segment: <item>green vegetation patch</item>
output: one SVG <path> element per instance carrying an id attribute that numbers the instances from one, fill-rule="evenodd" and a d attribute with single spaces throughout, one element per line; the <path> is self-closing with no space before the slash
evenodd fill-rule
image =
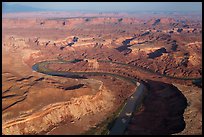
<path id="1" fill-rule="evenodd" d="M 120 113 L 122 111 L 126 104 L 127 98 L 114 113 L 103 121 L 94 127 L 83 133 L 81 134 L 84 135 L 107 135 L 109 134 L 109 130 L 112 128 Z"/>

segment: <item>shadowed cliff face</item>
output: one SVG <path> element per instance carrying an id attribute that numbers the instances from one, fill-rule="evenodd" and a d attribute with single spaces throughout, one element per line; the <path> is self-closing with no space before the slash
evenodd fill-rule
<path id="1" fill-rule="evenodd" d="M 159 19 L 155 20 L 155 22 L 151 25 L 154 26 L 155 26 L 159 24 L 160 23 L 160 19 Z"/>
<path id="2" fill-rule="evenodd" d="M 127 129 L 126 133 L 129 134 L 143 134 L 147 135 L 148 134 L 153 135 L 172 134 L 180 132 L 185 129 L 185 122 L 183 116 L 184 111 L 187 106 L 187 100 L 183 94 L 176 87 L 172 85 L 160 82 L 150 81 L 148 81 L 149 89 L 149 94 L 146 98 L 142 107 L 141 111 L 135 113 Z"/>
<path id="3" fill-rule="evenodd" d="M 64 13 L 45 13 L 41 16 L 35 15 L 31 12 L 30 18 L 23 13 L 13 18 L 6 16 L 2 22 L 3 35 L 2 40 L 2 63 L 2 121 L 2 126 L 8 120 L 13 119 L 14 129 L 11 125 L 9 130 L 2 128 L 4 134 L 10 134 L 18 132 L 30 133 L 27 128 L 31 129 L 35 126 L 36 134 L 41 132 L 44 127 L 46 133 L 50 131 L 49 126 L 60 129 L 49 133 L 49 134 L 58 133 L 67 133 L 79 134 L 87 128 L 94 126 L 107 116 L 113 112 L 133 91 L 132 85 L 109 76 L 66 75 L 64 76 L 53 72 L 51 77 L 32 71 L 31 67 L 38 62 L 52 60 L 63 60 L 84 59 L 88 60 L 79 62 L 76 60 L 69 64 L 57 64 L 49 65 L 50 69 L 68 71 L 88 71 L 92 70 L 97 71 L 117 74 L 142 80 L 150 79 L 181 84 L 176 88 L 171 85 L 158 82 L 153 82 L 149 81 L 150 90 L 150 94 L 145 101 L 141 112 L 135 114 L 129 134 L 170 134 L 179 132 L 183 130 L 183 134 L 202 133 L 202 122 L 200 110 L 202 101 L 200 92 L 190 83 L 191 81 L 177 80 L 152 74 L 155 73 L 177 77 L 183 77 L 198 78 L 202 77 L 202 34 L 202 17 L 190 16 L 186 18 L 186 23 L 190 26 L 184 27 L 183 15 L 176 15 L 171 18 L 161 15 L 134 17 L 121 14 L 108 16 L 105 14 L 100 15 L 96 14 L 69 14 L 69 16 Z M 51 115 L 42 115 L 49 119 L 42 121 L 43 117 L 32 117 L 35 111 L 41 113 L 40 109 L 47 106 L 47 111 L 44 112 Z M 32 119 L 26 125 L 24 120 L 17 130 L 15 123 L 22 116 L 31 116 Z M 96 60 L 103 60 L 133 65 L 131 67 L 119 66 L 113 63 L 99 62 Z M 70 105 L 66 105 L 60 104 L 55 107 L 47 105 L 65 101 L 71 101 L 72 107 L 67 109 Z M 63 119 L 67 124 L 62 123 L 62 127 L 69 125 L 66 130 L 60 126 L 52 124 L 60 123 Z M 107 87 L 108 92 L 99 90 L 102 83 Z M 146 73 L 136 68 L 141 68 L 154 73 Z M 188 100 L 188 109 L 185 109 L 186 105 L 185 96 Z M 70 118 L 72 114 L 77 117 L 74 120 Z M 194 81 L 194 84 L 200 83 L 200 81 Z M 71 98 L 77 98 L 72 103 Z M 103 94 L 95 95 L 99 91 Z M 113 93 L 115 100 L 111 99 Z M 176 30 L 183 29 L 180 33 Z M 91 80 L 95 78 L 100 81 Z M 79 80 L 69 79 L 70 77 Z M 182 97 L 181 90 L 185 97 Z M 155 23 L 155 27 L 151 25 Z M 99 98 L 95 100 L 95 96 Z M 185 120 L 184 124 L 183 115 Z"/>
<path id="4" fill-rule="evenodd" d="M 130 42 L 136 38 L 137 37 L 132 37 L 134 38 L 127 39 L 122 42 L 123 45 L 115 49 L 118 50 L 120 52 L 129 50 L 131 50 L 127 48 L 133 46 L 129 44 L 131 43 Z"/>
<path id="5" fill-rule="evenodd" d="M 165 48 L 161 48 L 153 52 L 148 54 L 149 58 L 152 58 L 153 59 L 160 56 L 164 53 L 168 53 L 167 52 Z"/>

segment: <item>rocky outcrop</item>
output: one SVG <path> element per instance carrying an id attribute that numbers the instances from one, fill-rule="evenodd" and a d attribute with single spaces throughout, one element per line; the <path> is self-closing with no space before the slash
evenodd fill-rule
<path id="1" fill-rule="evenodd" d="M 3 134 L 38 134 L 44 131 L 44 132 L 61 122 L 71 118 L 74 120 L 82 117 L 85 115 L 95 115 L 100 112 L 103 111 L 110 111 L 111 108 L 112 110 L 113 104 L 110 102 L 113 102 L 114 98 L 111 94 L 111 93 L 106 90 L 104 86 L 103 88 L 100 92 L 98 92 L 96 96 L 85 96 L 78 98 L 74 98 L 71 100 L 67 102 L 57 103 L 49 105 L 43 108 L 37 112 L 27 117 L 20 118 L 13 121 L 9 121 L 5 122 L 2 126 Z"/>
<path id="2" fill-rule="evenodd" d="M 159 24 L 160 23 L 160 19 L 156 19 L 154 23 L 153 22 L 152 26 L 155 26 Z"/>
<path id="3" fill-rule="evenodd" d="M 167 52 L 165 48 L 161 48 L 153 52 L 148 54 L 149 58 L 152 58 L 153 59 L 160 56 L 164 53 L 168 53 Z"/>

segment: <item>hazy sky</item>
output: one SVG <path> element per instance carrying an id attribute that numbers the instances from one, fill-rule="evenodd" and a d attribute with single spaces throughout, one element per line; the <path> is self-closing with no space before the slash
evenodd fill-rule
<path id="1" fill-rule="evenodd" d="M 149 11 L 200 11 L 201 13 L 202 9 L 202 3 L 200 2 L 6 2 L 6 4 L 11 4 L 9 5 L 17 4 L 21 5 L 34 7 L 41 8 L 49 10 L 74 10 L 84 10 L 103 11 Z"/>

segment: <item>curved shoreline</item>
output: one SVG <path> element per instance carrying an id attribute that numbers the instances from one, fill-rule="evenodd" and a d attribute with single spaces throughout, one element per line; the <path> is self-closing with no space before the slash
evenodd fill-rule
<path id="1" fill-rule="evenodd" d="M 46 67 L 47 65 L 48 64 L 57 63 L 61 64 L 72 63 L 80 62 L 85 60 L 78 59 L 66 61 L 61 59 L 57 60 L 49 61 L 44 61 L 37 63 L 32 68 L 38 72 L 50 75 L 59 76 L 65 75 L 69 77 L 73 76 L 74 75 L 108 75 L 128 81 L 136 85 L 138 84 L 135 78 L 132 78 L 119 75 L 114 73 L 100 72 L 75 72 L 59 71 L 55 71 Z M 145 87 L 145 88 L 141 89 L 140 93 L 141 94 L 137 93 L 138 89 L 131 95 L 131 97 L 127 98 L 127 102 L 129 102 L 129 105 L 125 105 L 126 107 L 120 111 L 120 117 L 110 130 L 109 134 L 123 134 L 123 133 L 127 126 L 133 113 L 135 106 L 139 106 L 142 102 L 142 100 L 141 100 L 145 95 L 145 89 L 147 90 L 147 86 L 146 88 L 144 84 L 141 83 L 141 85 L 139 82 L 140 86 Z M 147 72 L 152 74 L 152 73 L 157 75 L 169 78 L 183 80 L 199 80 L 203 78 L 182 77 L 175 77 L 154 72 L 152 70 L 148 70 L 140 67 L 128 64 L 118 62 L 114 62 L 105 60 L 96 60 L 99 62 L 105 62 L 110 63 L 117 64 L 134 68 L 135 69 L 139 69 L 139 71 Z M 134 101 L 130 98 L 132 97 L 136 95 L 137 94 L 139 94 L 137 98 Z M 124 120 L 125 119 L 121 117 L 126 117 L 126 123 L 120 122 Z M 127 112 L 130 114 L 128 117 L 126 116 Z M 121 130 L 121 132 L 117 132 L 120 130 Z"/>
<path id="2" fill-rule="evenodd" d="M 49 75 L 58 76 L 63 76 L 72 77 L 78 75 L 108 75 L 124 80 L 129 82 L 135 85 L 137 85 L 138 84 L 135 78 L 132 78 L 119 75 L 114 73 L 100 72 L 73 72 L 61 71 L 57 71 L 47 68 L 47 64 L 57 63 L 61 64 L 70 63 L 75 63 L 81 60 L 72 60 L 68 61 L 58 60 L 52 60 L 50 61 L 45 61 L 39 62 L 32 66 L 33 67 L 31 68 L 37 72 Z M 10 121 L 8 122 L 2 127 L 6 129 L 6 133 L 10 126 L 14 125 L 18 126 L 15 124 L 19 123 L 23 124 L 25 120 L 25 119 L 18 120 L 21 120 L 16 123 L 16 119 L 15 121 Z M 118 64 L 128 66 L 133 67 L 133 65 L 125 64 L 126 63 L 114 62 L 102 60 L 97 61 L 100 62 L 106 62 Z M 196 80 L 201 78 L 183 78 L 175 77 L 173 78 L 184 80 Z M 141 70 L 146 72 L 148 71 L 146 70 Z M 135 65 L 134 68 L 137 68 Z M 132 99 L 130 98 L 129 98 L 127 99 Z M 123 111 L 122 109 L 123 113 L 125 110 Z M 150 72 L 152 73 L 151 70 Z M 167 75 L 166 77 L 168 77 Z M 53 111 L 53 108 L 52 109 Z"/>
<path id="3" fill-rule="evenodd" d="M 57 121 L 61 121 L 64 116 L 64 114 L 66 114 L 68 113 L 66 109 L 67 105 L 71 103 L 68 101 L 69 102 L 56 103 L 53 105 L 49 105 L 41 109 L 41 111 L 34 114 L 34 115 L 17 119 L 15 120 L 7 121 L 7 122 L 3 124 L 3 134 L 22 134 L 20 130 L 22 129 L 17 125 L 27 125 L 28 127 L 30 126 L 29 121 L 32 120 L 39 121 L 43 122 L 43 120 L 47 120 L 46 124 L 47 123 L 52 123 L 57 124 Z M 116 77 L 127 81 L 135 85 L 137 85 L 137 82 L 134 80 L 133 79 L 122 76 L 115 74 L 110 73 L 94 72 L 57 72 L 52 70 L 48 68 L 45 66 L 51 62 L 54 63 L 61 63 L 63 62 L 56 61 L 52 60 L 54 61 L 46 61 L 38 63 L 32 66 L 33 70 L 37 71 L 38 72 L 50 75 L 59 76 L 72 76 L 77 74 L 100 75 L 108 75 Z M 49 124 L 46 126 L 41 128 L 39 132 L 45 131 L 49 128 Z M 26 128 L 25 134 L 29 134 L 33 132 L 32 129 L 28 128 Z M 53 119 L 49 118 L 52 114 L 56 116 L 56 120 L 51 120 Z M 59 113 L 59 115 L 55 115 L 56 114 L 54 113 Z M 35 129 L 35 133 L 38 134 L 36 130 Z M 43 117 L 43 119 L 40 119 L 40 117 Z M 40 129 L 38 128 L 36 127 L 36 129 Z M 63 105 L 64 103 L 64 107 Z"/>
<path id="4" fill-rule="evenodd" d="M 59 60 L 54 60 L 50 61 L 44 61 L 37 63 L 36 64 L 32 66 L 32 69 L 36 71 L 37 72 L 49 75 L 56 76 L 66 76 L 72 78 L 80 78 L 80 76 L 77 77 L 77 75 L 107 75 L 115 77 L 129 82 L 135 85 L 137 84 L 137 81 L 133 78 L 127 77 L 113 73 L 103 72 L 97 72 L 93 71 L 85 72 L 75 72 L 61 71 L 57 71 L 50 69 L 45 66 L 48 64 L 57 63 L 61 64 L 61 63 L 63 64 L 68 63 L 72 63 L 74 60 L 63 62 Z"/>
<path id="5" fill-rule="evenodd" d="M 123 77 L 129 79 L 128 77 L 125 77 L 117 74 L 104 72 L 74 72 L 60 71 L 56 71 L 49 69 L 44 66 L 45 64 L 60 63 L 58 64 L 74 63 L 79 62 L 84 60 L 78 59 L 78 60 L 76 59 L 67 61 L 65 60 L 59 59 L 57 60 L 45 61 L 39 62 L 34 65 L 33 65 L 32 69 L 36 71 L 41 73 L 48 74 L 48 76 L 51 71 L 53 73 L 49 75 L 51 75 L 60 74 L 58 75 L 69 74 L 88 74 L 101 73 L 98 75 L 102 74 L 101 75 L 105 74 L 108 75 L 115 75 Z M 132 68 L 137 69 L 140 71 L 141 71 L 157 75 L 168 78 L 180 80 L 200 80 L 203 78 L 201 77 L 196 77 L 198 78 L 192 77 L 176 77 L 159 73 L 152 70 L 145 69 L 141 67 L 132 65 L 119 62 L 114 62 L 106 60 L 96 60 L 99 62 L 106 62 L 120 65 L 127 66 Z M 39 68 L 39 65 L 43 65 L 44 68 L 43 69 L 47 71 L 42 71 L 42 69 L 43 68 Z M 133 81 L 136 79 L 132 79 Z M 38 70 L 40 69 L 40 71 Z"/>

